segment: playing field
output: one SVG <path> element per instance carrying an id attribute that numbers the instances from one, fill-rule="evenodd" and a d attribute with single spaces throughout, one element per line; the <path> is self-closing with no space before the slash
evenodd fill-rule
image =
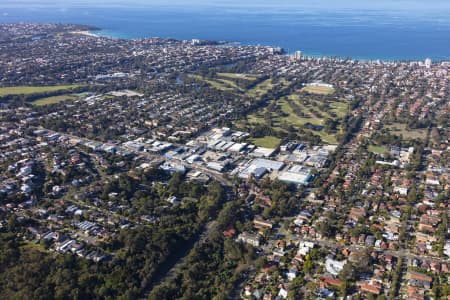
<path id="1" fill-rule="evenodd" d="M 73 84 L 75 85 L 68 85 L 46 86 L 24 86 L 6 87 L 0 88 L 0 96 L 13 95 L 24 95 L 38 93 L 50 92 L 64 90 L 69 90 L 80 86 L 82 85 Z"/>
<path id="2" fill-rule="evenodd" d="M 255 80 L 259 77 L 256 75 L 250 74 L 232 73 L 218 73 L 216 74 L 220 77 L 227 77 L 233 79 L 242 79 L 251 80 Z"/>
<path id="3" fill-rule="evenodd" d="M 372 145 L 369 145 L 368 147 L 368 151 L 376 154 L 383 154 L 387 152 L 387 148 L 386 150 L 384 147 Z"/>
<path id="4" fill-rule="evenodd" d="M 326 95 L 333 94 L 335 91 L 335 89 L 331 87 L 321 86 L 306 86 L 302 89 L 301 90 L 302 92 L 306 92 L 314 94 Z"/>
<path id="5" fill-rule="evenodd" d="M 273 149 L 277 148 L 280 144 L 280 139 L 276 137 L 270 136 L 264 136 L 266 137 L 258 138 L 253 138 L 249 139 L 250 142 L 259 147 L 271 148 Z"/>
<path id="6" fill-rule="evenodd" d="M 75 95 L 67 94 L 68 95 L 63 95 L 48 97 L 39 99 L 32 102 L 30 103 L 37 106 L 41 106 L 46 105 L 58 103 L 64 101 L 71 100 L 75 100 L 79 99 L 79 97 Z"/>
<path id="7" fill-rule="evenodd" d="M 405 139 L 410 139 L 408 140 L 417 139 L 426 139 L 427 135 L 427 129 L 408 129 L 406 124 L 396 123 L 394 123 L 394 124 L 386 126 L 385 128 L 390 130 L 389 131 L 393 134 L 398 136 L 402 136 Z"/>

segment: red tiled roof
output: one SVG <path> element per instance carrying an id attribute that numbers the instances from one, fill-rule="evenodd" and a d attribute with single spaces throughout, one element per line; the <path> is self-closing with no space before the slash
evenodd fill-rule
<path id="1" fill-rule="evenodd" d="M 362 284 L 361 285 L 360 287 L 361 291 L 368 292 L 372 293 L 376 295 L 379 295 L 381 292 L 380 288 L 377 287 L 369 284 L 364 284 L 366 283 Z"/>
<path id="2" fill-rule="evenodd" d="M 330 277 L 323 276 L 319 279 L 321 279 L 321 281 L 329 285 L 336 286 L 340 287 L 342 283 L 339 279 L 335 279 Z"/>

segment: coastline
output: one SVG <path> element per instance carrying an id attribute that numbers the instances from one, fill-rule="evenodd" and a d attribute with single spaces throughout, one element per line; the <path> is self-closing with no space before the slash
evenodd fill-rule
<path id="1" fill-rule="evenodd" d="M 297 49 L 302 51 L 302 56 L 306 58 L 323 59 L 327 59 L 350 60 L 362 62 L 378 62 L 385 63 L 406 62 L 415 63 L 424 61 L 428 57 L 418 58 L 378 58 L 368 57 L 350 56 L 346 56 L 331 54 L 312 52 L 305 51 L 301 49 Z M 106 31 L 102 29 L 98 29 L 94 31 L 81 31 L 77 33 L 84 34 L 95 37 L 100 38 L 100 37 L 113 39 L 136 40 L 150 38 L 150 37 L 132 37 L 126 34 L 113 31 Z M 282 55 L 292 55 L 296 52 L 289 50 L 289 51 L 279 46 L 270 45 L 266 45 L 259 43 L 249 43 L 237 41 L 228 41 L 224 44 L 219 46 L 259 46 L 277 48 L 281 48 L 286 52 Z M 448 58 L 440 59 L 433 59 L 433 62 L 450 62 L 450 55 Z M 170 37 L 153 36 L 151 37 L 163 38 L 172 38 L 178 40 L 185 40 L 187 39 L 182 39 Z"/>
<path id="2" fill-rule="evenodd" d="M 100 36 L 90 31 L 72 31 L 69 33 L 74 34 L 83 35 L 93 37 L 99 38 Z"/>

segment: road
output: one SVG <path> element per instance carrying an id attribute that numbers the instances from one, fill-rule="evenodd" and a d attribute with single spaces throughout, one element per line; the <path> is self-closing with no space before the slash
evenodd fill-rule
<path id="1" fill-rule="evenodd" d="M 363 249 L 367 249 L 368 247 L 364 245 L 343 245 L 333 240 L 325 239 L 302 238 L 302 237 L 293 236 L 290 238 L 294 241 L 305 241 L 312 242 L 323 247 L 334 249 L 341 249 L 346 248 L 352 252 L 359 251 Z M 369 248 L 373 250 L 386 255 L 391 255 L 395 257 L 400 257 L 406 259 L 416 259 L 422 261 L 424 260 L 428 262 L 442 262 L 444 259 L 423 255 L 419 255 L 411 253 L 410 251 L 405 249 L 399 250 L 391 250 L 371 247 Z"/>

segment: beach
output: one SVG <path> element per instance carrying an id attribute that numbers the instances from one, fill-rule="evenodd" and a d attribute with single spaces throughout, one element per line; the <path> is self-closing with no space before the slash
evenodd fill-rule
<path id="1" fill-rule="evenodd" d="M 100 37 L 96 34 L 92 33 L 88 31 L 73 31 L 69 33 L 75 34 L 84 35 L 92 37 L 98 37 L 96 38 Z"/>

